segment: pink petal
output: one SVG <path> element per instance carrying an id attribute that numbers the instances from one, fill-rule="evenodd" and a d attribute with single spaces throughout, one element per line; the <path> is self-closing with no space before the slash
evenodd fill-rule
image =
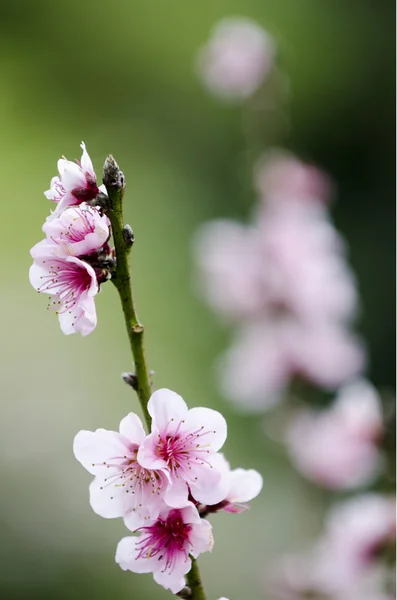
<path id="1" fill-rule="evenodd" d="M 208 456 L 206 460 L 207 465 L 196 466 L 192 463 L 189 482 L 191 493 L 195 500 L 204 504 L 214 505 L 226 498 L 229 488 L 229 477 L 225 475 L 223 470 L 218 470 L 212 456 Z"/>
<path id="2" fill-rule="evenodd" d="M 117 546 L 115 560 L 123 570 L 129 570 L 136 573 L 149 573 L 153 571 L 158 564 L 158 559 L 155 557 L 150 559 L 146 558 L 137 559 L 138 551 L 136 548 L 136 543 L 139 538 L 130 536 L 122 539 Z"/>
<path id="3" fill-rule="evenodd" d="M 192 524 L 192 529 L 189 535 L 189 540 L 192 544 L 193 547 L 191 551 L 192 556 L 196 558 L 200 553 L 212 550 L 213 544 L 212 527 L 210 523 L 206 520 L 202 519 L 200 524 Z"/>
<path id="4" fill-rule="evenodd" d="M 188 503 L 188 497 L 189 491 L 188 486 L 186 482 L 180 478 L 171 478 L 171 482 L 166 491 L 164 497 L 164 502 L 170 507 L 176 508 L 180 508 L 185 507 Z"/>
<path id="5" fill-rule="evenodd" d="M 76 458 L 91 474 L 103 476 L 103 465 L 112 458 L 117 457 L 123 457 L 129 450 L 125 438 L 117 432 L 110 431 L 103 429 L 98 429 L 94 432 L 85 430 L 80 431 L 74 438 L 73 451 Z"/>
<path id="6" fill-rule="evenodd" d="M 181 433 L 186 433 L 197 430 L 203 427 L 203 431 L 205 434 L 202 439 L 204 444 L 206 445 L 211 452 L 217 452 L 223 445 L 227 436 L 227 425 L 223 416 L 218 412 L 209 408 L 197 407 L 188 411 L 186 418 L 180 429 Z"/>
<path id="7" fill-rule="evenodd" d="M 122 435 L 130 441 L 138 445 L 140 445 L 145 437 L 145 432 L 142 423 L 140 419 L 136 414 L 131 412 L 125 417 L 124 417 L 120 423 L 119 430 Z"/>
<path id="8" fill-rule="evenodd" d="M 95 513 L 104 518 L 112 518 L 123 517 L 127 512 L 131 505 L 132 500 L 131 495 L 126 493 L 126 488 L 120 485 L 109 485 L 109 482 L 105 482 L 103 478 L 96 477 L 90 485 L 90 504 Z M 143 516 L 141 519 L 141 524 L 143 521 Z"/>
<path id="9" fill-rule="evenodd" d="M 83 151 L 80 162 L 83 172 L 87 172 L 90 174 L 95 176 L 93 165 L 91 160 L 86 149 L 84 142 L 82 142 L 80 146 L 81 147 Z"/>
<path id="10" fill-rule="evenodd" d="M 152 432 L 156 429 L 162 432 L 166 432 L 171 435 L 178 426 L 180 421 L 186 418 L 188 411 L 187 406 L 181 396 L 170 390 L 164 388 L 154 392 L 151 397 L 148 403 L 148 410 L 153 420 L 152 427 Z"/>
<path id="11" fill-rule="evenodd" d="M 158 457 L 156 451 L 158 439 L 158 433 L 153 433 L 145 437 L 139 449 L 137 457 L 138 463 L 143 467 L 147 469 L 168 469 L 166 461 Z"/>
<path id="12" fill-rule="evenodd" d="M 230 489 L 227 495 L 228 500 L 231 502 L 246 502 L 251 500 L 259 494 L 262 488 L 263 482 L 262 476 L 256 471 L 252 469 L 248 470 L 239 468 L 232 471 L 230 475 Z"/>
<path id="13" fill-rule="evenodd" d="M 191 567 L 191 559 L 182 552 L 180 552 L 175 558 L 172 570 L 163 570 L 163 561 L 157 561 L 159 565 L 153 574 L 154 580 L 160 585 L 166 589 L 169 589 L 173 594 L 177 594 L 185 585 L 185 580 L 184 575 L 190 571 Z"/>

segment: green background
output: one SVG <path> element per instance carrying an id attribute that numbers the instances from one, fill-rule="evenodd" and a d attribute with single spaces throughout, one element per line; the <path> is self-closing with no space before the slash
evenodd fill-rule
<path id="1" fill-rule="evenodd" d="M 279 443 L 264 436 L 266 421 L 236 413 L 216 389 L 214 360 L 229 343 L 230 333 L 195 295 L 191 241 L 198 224 L 216 216 L 247 218 L 255 202 L 247 166 L 265 136 L 326 168 L 338 186 L 338 200 L 332 210 L 335 222 L 349 242 L 351 260 L 363 296 L 359 329 L 367 340 L 371 358 L 369 373 L 374 383 L 388 389 L 394 381 L 394 2 L 383 0 L 204 0 L 76 2 L 14 0 L 0 3 L 0 106 L 2 205 L 2 337 L 0 394 L 3 412 L 0 424 L 1 473 L 0 597 L 7 599 L 130 599 L 171 597 L 150 578 L 122 572 L 114 561 L 115 547 L 125 531 L 121 520 L 100 520 L 88 505 L 89 476 L 72 456 L 72 440 L 78 429 L 116 428 L 123 415 L 139 408 L 135 396 L 120 380 L 120 373 L 130 368 L 129 351 L 116 291 L 108 283 L 97 300 L 99 326 L 88 338 L 62 336 L 55 316 L 46 312 L 46 300 L 33 292 L 28 280 L 29 250 L 41 237 L 41 226 L 51 207 L 43 195 L 62 153 L 70 159 L 80 158 L 79 141 L 84 140 L 99 175 L 106 154 L 113 153 L 127 176 L 126 218 L 137 236 L 132 255 L 133 282 L 140 317 L 146 328 L 147 353 L 157 387 L 168 387 L 182 394 L 190 406 L 203 405 L 221 409 L 230 426 L 225 451 L 233 466 L 255 467 L 264 475 L 264 490 L 246 514 L 213 516 L 215 546 L 212 554 L 199 559 L 209 600 L 224 596 L 236 600 L 272 598 L 264 583 L 264 571 L 277 554 L 295 551 L 317 534 L 330 496 L 306 483 L 291 469 Z M 246 113 L 237 106 L 223 105 L 203 89 L 194 71 L 194 57 L 217 19 L 235 14 L 254 18 L 274 35 L 278 45 L 278 63 L 289 79 L 290 97 L 278 111 L 249 124 L 256 137 L 251 147 L 243 133 Z"/>

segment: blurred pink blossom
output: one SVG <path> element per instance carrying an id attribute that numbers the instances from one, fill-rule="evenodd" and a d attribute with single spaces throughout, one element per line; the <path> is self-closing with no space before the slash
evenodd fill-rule
<path id="1" fill-rule="evenodd" d="M 323 586 L 331 591 L 338 588 L 349 586 L 364 572 L 376 562 L 379 551 L 387 544 L 394 541 L 396 536 L 396 504 L 394 498 L 372 493 L 367 493 L 334 506 L 331 511 L 326 522 L 325 533 L 318 545 L 318 565 L 317 572 Z"/>
<path id="2" fill-rule="evenodd" d="M 300 161 L 291 153 L 281 149 L 272 151 L 258 159 L 254 168 L 254 182 L 260 198 L 274 205 L 279 205 L 284 202 L 295 203 L 320 208 L 329 202 L 332 192 L 332 185 L 328 176 L 322 171 L 313 165 Z"/>
<path id="3" fill-rule="evenodd" d="M 253 224 L 247 225 L 232 221 L 220 220 L 205 224 L 197 235 L 195 248 L 199 272 L 200 291 L 215 310 L 228 319 L 241 325 L 237 340 L 222 362 L 221 370 L 224 392 L 234 400 L 257 408 L 269 406 L 276 402 L 293 377 L 300 376 L 321 387 L 332 390 L 358 374 L 365 365 L 364 347 L 350 332 L 350 323 L 357 313 L 358 301 L 355 279 L 347 263 L 344 243 L 330 221 L 325 202 L 329 187 L 326 177 L 316 169 L 300 162 L 291 155 L 278 154 L 262 166 L 258 186 L 266 198 L 255 212 Z"/>
<path id="4" fill-rule="evenodd" d="M 220 21 L 214 28 L 207 43 L 199 52 L 197 59 L 198 71 L 205 85 L 215 94 L 224 98 L 239 99 L 245 99 L 254 93 L 260 86 L 272 68 L 275 50 L 273 41 L 266 31 L 253 21 L 245 18 L 237 17 L 231 17 Z"/>
<path id="5" fill-rule="evenodd" d="M 345 386 L 340 392 L 335 403 L 329 410 L 319 411 L 302 411 L 296 415 L 287 432 L 287 442 L 291 459 L 299 471 L 307 477 L 322 486 L 334 489 L 356 487 L 370 482 L 376 474 L 381 462 L 381 458 L 377 443 L 382 432 L 382 416 L 380 399 L 375 389 L 364 379 Z"/>
<path id="6" fill-rule="evenodd" d="M 332 509 L 327 520 L 324 533 L 312 549 L 305 554 L 285 556 L 277 567 L 273 568 L 269 581 L 273 586 L 274 596 L 283 600 L 305 600 L 308 596 L 330 600 L 391 600 L 392 596 L 386 592 L 385 584 L 388 574 L 387 568 L 379 558 L 379 551 L 395 540 L 395 499 L 377 494 L 365 494 L 339 504 Z"/>
<path id="7" fill-rule="evenodd" d="M 292 378 L 298 376 L 327 389 L 335 389 L 347 379 L 358 374 L 363 367 L 363 352 L 360 342 L 345 329 L 339 325 L 331 322 L 305 322 L 279 315 L 271 319 L 258 321 L 241 328 L 234 344 L 225 354 L 220 363 L 221 388 L 230 399 L 247 410 L 257 410 L 269 408 L 280 401 L 281 395 Z"/>

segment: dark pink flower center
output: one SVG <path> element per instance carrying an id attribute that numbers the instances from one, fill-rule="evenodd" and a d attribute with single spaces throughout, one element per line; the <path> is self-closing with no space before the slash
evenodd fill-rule
<path id="1" fill-rule="evenodd" d="M 56 292 L 57 300 L 50 303 L 49 308 L 57 308 L 57 313 L 61 314 L 71 309 L 78 303 L 83 292 L 87 291 L 90 287 L 92 282 L 91 276 L 87 269 L 78 264 L 55 258 L 48 260 L 43 260 L 43 265 L 47 265 L 48 274 L 41 276 L 43 283 L 37 290 L 42 293 Z M 62 310 L 58 310 L 62 307 Z"/>
<path id="2" fill-rule="evenodd" d="M 72 190 L 72 195 L 80 202 L 87 202 L 94 199 L 99 193 L 99 189 L 94 178 L 86 172 L 86 187 L 79 187 Z"/>
<path id="3" fill-rule="evenodd" d="M 211 432 L 208 430 L 204 431 L 204 425 L 195 431 L 183 434 L 178 433 L 181 423 L 180 423 L 174 435 L 168 435 L 164 437 L 159 436 L 156 450 L 159 457 L 163 459 L 174 474 L 180 469 L 190 469 L 192 461 L 197 464 L 204 465 L 206 462 L 206 456 L 211 453 L 210 444 L 203 444 L 202 438 Z"/>
<path id="4" fill-rule="evenodd" d="M 151 526 L 141 528 L 137 530 L 142 532 L 139 540 L 136 545 L 139 552 L 136 559 L 145 558 L 152 558 L 158 555 L 158 560 L 165 559 L 163 571 L 169 570 L 172 571 L 175 565 L 178 555 L 182 552 L 186 560 L 188 558 L 189 550 L 192 546 L 189 540 L 189 535 L 192 529 L 191 525 L 184 523 L 180 509 L 175 509 L 170 512 L 165 520 L 159 518 L 155 524 Z"/>

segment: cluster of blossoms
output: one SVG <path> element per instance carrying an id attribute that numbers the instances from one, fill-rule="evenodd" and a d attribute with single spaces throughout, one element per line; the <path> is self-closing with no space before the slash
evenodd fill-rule
<path id="1" fill-rule="evenodd" d="M 263 478 L 254 470 L 232 469 L 219 451 L 225 442 L 227 434 L 226 422 L 221 414 L 211 409 L 198 407 L 189 410 L 183 399 L 171 390 L 161 389 L 153 393 L 147 406 L 152 420 L 150 435 L 146 435 L 139 417 L 132 412 L 122 420 L 118 432 L 101 429 L 94 431 L 79 431 L 74 440 L 74 455 L 95 478 L 90 486 L 90 504 L 97 514 L 106 518 L 123 517 L 126 527 L 137 535 L 123 538 L 117 546 L 116 561 L 122 569 L 138 573 L 152 573 L 156 582 L 176 594 L 185 587 L 185 575 L 191 570 L 191 557 L 195 558 L 203 552 L 210 551 L 213 545 L 212 528 L 204 516 L 222 510 L 233 513 L 240 512 L 246 508 L 245 504 L 260 492 Z"/>
<path id="2" fill-rule="evenodd" d="M 238 327 L 235 342 L 220 362 L 221 383 L 225 396 L 246 409 L 264 409 L 277 403 L 291 381 L 300 378 L 331 391 L 360 372 L 364 364 L 364 353 L 361 342 L 348 329 L 357 309 L 357 296 L 354 278 L 345 261 L 343 242 L 330 221 L 327 209 L 329 190 L 327 178 L 314 167 L 302 163 L 290 154 L 278 152 L 258 162 L 254 173 L 259 199 L 253 222 L 248 225 L 233 221 L 217 221 L 206 224 L 199 231 L 196 242 L 196 254 L 200 272 L 200 283 L 210 305 Z"/>
<path id="3" fill-rule="evenodd" d="M 92 162 L 82 142 L 83 153 L 80 162 L 73 162 L 63 158 L 58 161 L 59 176 L 54 177 L 51 181 L 50 190 L 45 192 L 45 196 L 58 205 L 43 224 L 43 231 L 46 237 L 30 250 L 34 261 L 29 273 L 31 285 L 39 292 L 47 294 L 50 300 L 49 308 L 56 311 L 63 333 L 70 334 L 78 331 L 83 335 L 87 335 L 95 328 L 97 321 L 94 297 L 99 291 L 100 285 L 110 277 L 109 267 L 113 264 L 113 253 L 108 243 L 110 236 L 110 222 L 98 207 L 89 205 L 101 193 L 106 194 L 106 188 L 102 186 L 98 187 Z"/>
<path id="4" fill-rule="evenodd" d="M 295 556 L 286 556 L 273 572 L 271 576 L 275 594 L 283 600 L 304 600 L 309 597 L 327 600 L 392 600 L 394 596 L 391 590 L 385 591 L 385 580 L 392 584 L 392 574 L 383 557 L 392 554 L 395 543 L 396 511 L 395 499 L 375 493 L 366 493 L 334 506 L 328 516 L 323 535 L 307 554 Z"/>
<path id="5" fill-rule="evenodd" d="M 378 482 L 388 484 L 382 477 L 386 459 L 381 447 L 387 435 L 379 393 L 363 376 L 366 359 L 363 343 L 350 329 L 358 310 L 358 296 L 354 277 L 347 263 L 344 242 L 332 224 L 328 209 L 333 187 L 326 175 L 313 166 L 302 162 L 288 152 L 274 151 L 257 160 L 254 170 L 253 183 L 259 200 L 250 224 L 229 220 L 219 220 L 205 224 L 198 233 L 195 246 L 200 291 L 214 310 L 237 329 L 233 345 L 218 362 L 223 393 L 237 405 L 247 410 L 265 410 L 278 404 L 283 397 L 293 400 L 300 386 L 291 389 L 291 384 L 298 380 L 336 394 L 334 402 L 322 411 L 290 405 L 283 439 L 293 464 L 301 474 L 319 486 L 334 491 L 350 492 Z M 334 505 L 326 519 L 324 534 L 309 553 L 298 556 L 288 556 L 273 569 L 266 585 L 273 583 L 273 596 L 285 600 L 390 600 L 394 597 L 390 564 L 395 556 L 395 498 L 384 493 L 366 492 Z M 273 65 L 274 47 L 269 37 L 258 25 L 243 19 L 227 19 L 215 27 L 210 40 L 199 54 L 200 75 L 206 86 L 217 95 L 244 101 L 260 88 Z"/>

